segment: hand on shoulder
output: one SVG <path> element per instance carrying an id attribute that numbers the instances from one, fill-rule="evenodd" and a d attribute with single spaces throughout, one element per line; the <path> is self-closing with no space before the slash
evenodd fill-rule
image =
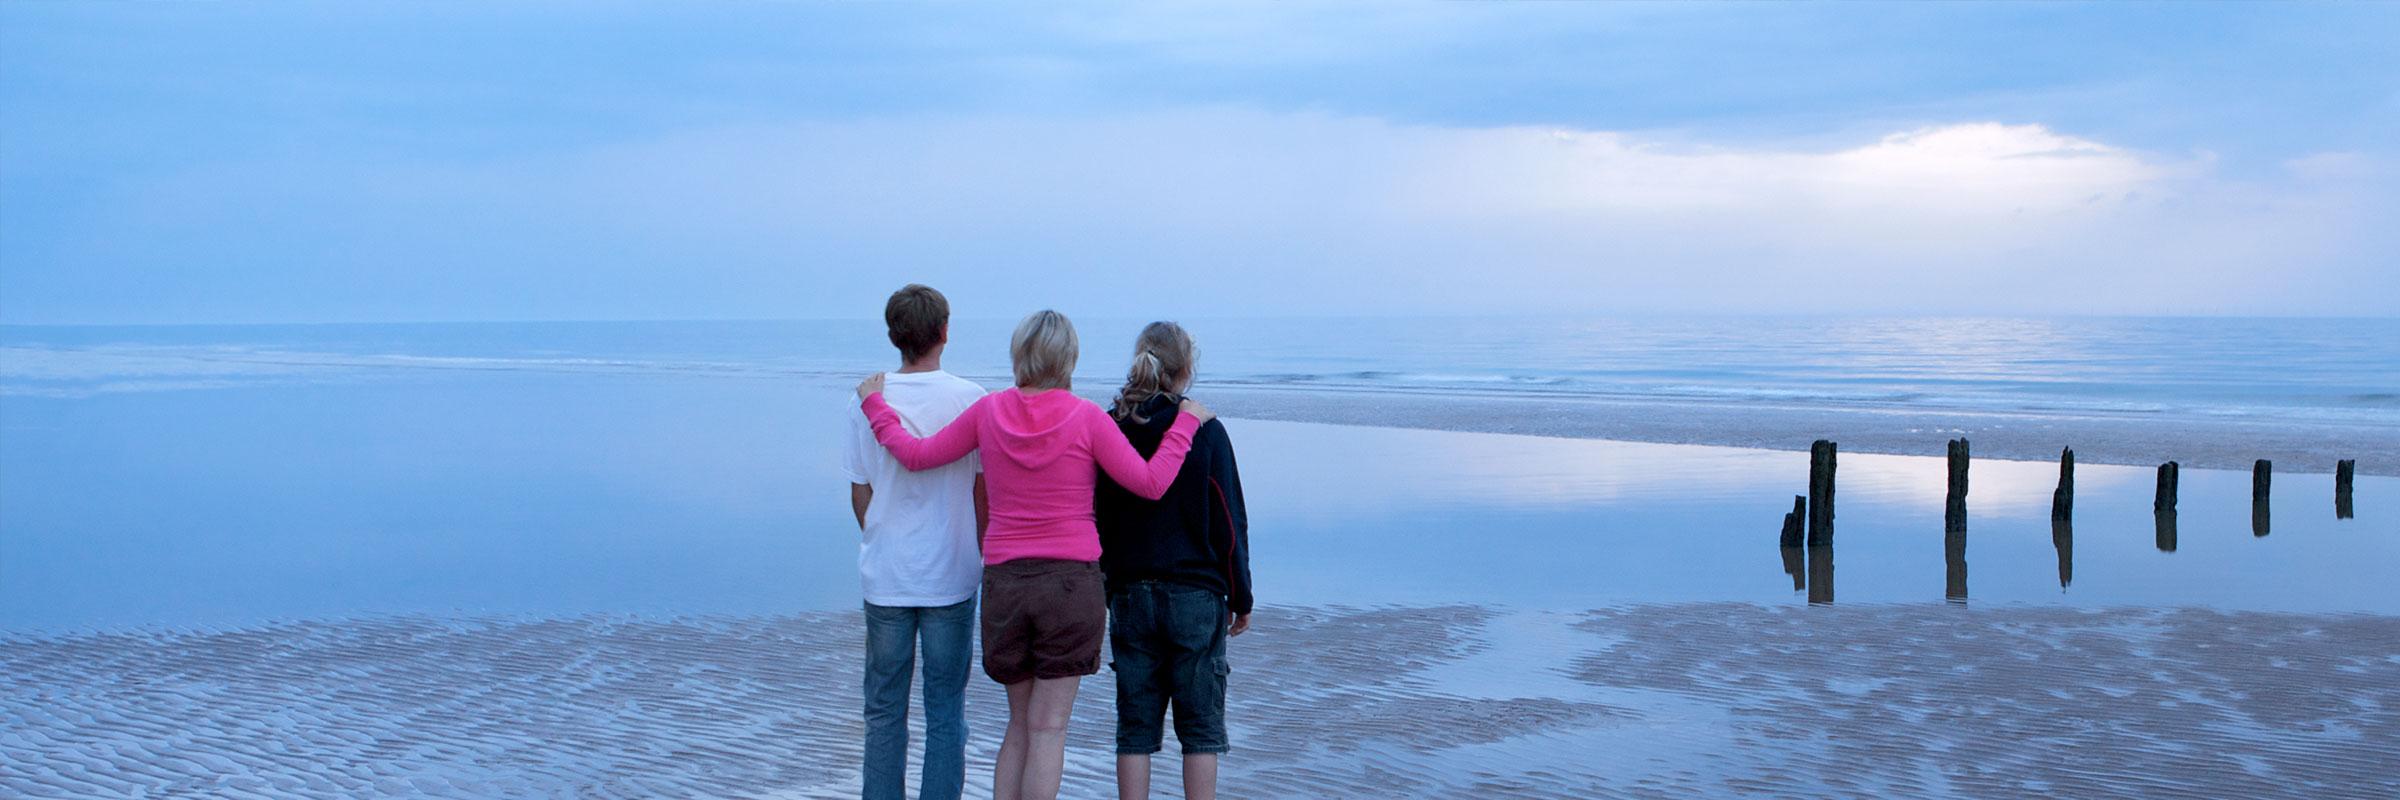
<path id="1" fill-rule="evenodd" d="M 1179 410 L 1183 413 L 1193 416 L 1201 425 L 1215 418 L 1215 414 L 1199 401 L 1186 397 L 1179 403 Z"/>
<path id="2" fill-rule="evenodd" d="M 883 392 L 885 384 L 885 373 L 877 372 L 862 381 L 857 388 L 857 397 L 862 401 L 871 395 Z"/>

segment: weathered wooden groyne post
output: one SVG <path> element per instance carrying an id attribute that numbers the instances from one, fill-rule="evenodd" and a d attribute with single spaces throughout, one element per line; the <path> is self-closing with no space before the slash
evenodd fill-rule
<path id="1" fill-rule="evenodd" d="M 1806 578 L 1803 546 L 1807 512 L 1807 497 L 1795 495 L 1793 509 L 1784 516 L 1779 537 L 1779 544 L 1785 573 L 1792 578 L 1794 591 L 1806 588 Z"/>
<path id="2" fill-rule="evenodd" d="M 1783 548 L 1798 548 L 1804 545 L 1804 533 L 1807 515 L 1807 497 L 1795 495 L 1793 509 L 1784 516 L 1778 544 Z"/>
<path id="3" fill-rule="evenodd" d="M 2171 513 L 2176 509 L 2179 478 L 2179 462 L 2169 461 L 2160 465 L 2157 472 L 2157 487 L 2154 502 L 2154 513 Z"/>
<path id="4" fill-rule="evenodd" d="M 2272 465 L 2268 459 L 2259 459 L 2254 462 L 2253 473 L 2253 489 L 2252 528 L 2254 536 L 2261 537 L 2269 535 L 2270 513 L 2270 490 Z"/>
<path id="5" fill-rule="evenodd" d="M 2179 463 L 2172 461 L 2159 465 L 2157 476 L 2157 488 L 2154 503 L 2154 513 L 2156 528 L 2156 549 L 2165 552 L 2176 552 L 2177 545 L 2176 497 L 2179 479 Z"/>
<path id="6" fill-rule="evenodd" d="M 1808 521 L 1805 545 L 1812 548 L 1831 546 L 1834 532 L 1834 500 L 1837 444 L 1828 440 L 1816 440 L 1811 447 L 1809 492 L 1806 499 Z"/>
<path id="7" fill-rule="evenodd" d="M 2074 473 L 2075 469 L 2074 452 L 2071 447 L 2062 449 L 2058 484 L 2053 496 L 2052 520 L 2071 520 L 2074 500 Z"/>
<path id="8" fill-rule="evenodd" d="M 2060 586 L 2066 589 L 2072 582 L 2073 539 L 2072 523 L 2074 494 L 2074 450 L 2062 447 L 2058 484 L 2054 491 L 2051 515 L 2053 542 L 2056 553 Z"/>
<path id="9" fill-rule="evenodd" d="M 2345 459 L 2338 461 L 2335 476 L 2335 498 L 2337 519 L 2349 519 L 2353 517 L 2352 493 L 2355 469 L 2355 460 Z"/>
<path id="10" fill-rule="evenodd" d="M 1948 441 L 1948 490 L 1946 495 L 1944 536 L 1946 571 L 1945 598 L 1952 603 L 1964 603 L 1967 597 L 1966 538 L 1966 505 L 1970 459 L 1969 441 L 1964 438 Z"/>
<path id="11" fill-rule="evenodd" d="M 1954 535 L 1963 535 L 1966 528 L 1966 504 L 1970 458 L 1968 441 L 1964 438 L 1948 441 L 1948 479 L 1945 509 L 1945 532 Z"/>

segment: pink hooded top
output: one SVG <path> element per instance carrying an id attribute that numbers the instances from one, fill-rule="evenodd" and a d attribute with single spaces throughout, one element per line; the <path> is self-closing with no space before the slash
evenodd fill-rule
<path id="1" fill-rule="evenodd" d="M 989 525 L 982 545 L 985 565 L 1027 558 L 1097 561 L 1102 551 L 1094 520 L 1095 464 L 1134 495 L 1153 500 L 1165 494 L 1178 473 L 1199 423 L 1190 414 L 1180 414 L 1149 461 L 1142 458 L 1103 409 L 1065 390 L 1051 390 L 1030 394 L 1014 388 L 984 396 L 933 436 L 921 439 L 910 434 L 879 392 L 861 401 L 878 441 L 904 466 L 915 471 L 946 465 L 980 449 L 989 495 Z"/>

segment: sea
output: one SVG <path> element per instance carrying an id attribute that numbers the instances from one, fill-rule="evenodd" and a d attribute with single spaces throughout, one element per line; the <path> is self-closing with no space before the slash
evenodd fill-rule
<path id="1" fill-rule="evenodd" d="M 1255 797 L 2394 797 L 2400 683 L 2400 320 L 1723 318 L 1184 319 L 1203 351 L 1194 395 L 1221 412 L 1240 462 L 1259 609 L 1229 650 L 1227 794 Z M 838 453 L 857 412 L 852 386 L 896 361 L 877 320 L 0 328 L 0 797 L 857 797 L 861 742 L 858 537 Z M 1114 787 L 1112 672 L 1086 679 L 1069 730 L 1063 796 L 1105 797 Z M 1820 438 L 1839 448 L 1830 543 L 1787 549 L 1780 536 Z M 1076 392 L 1099 401 L 1112 392 L 1142 320 L 1081 319 Z M 944 364 L 988 388 L 1006 387 L 1009 320 L 958 319 Z M 969 681 L 969 796 L 988 796 L 1006 703 L 990 680 Z M 1963 512 L 1953 519 L 1947 450 L 1970 443 Z M 2077 454 L 2072 513 L 2056 506 L 2063 448 Z M 2156 475 L 2178 462 L 2175 503 L 2162 509 Z M 2340 460 L 2356 465 L 2351 495 L 2336 493 Z M 1167 757 L 1154 780 L 1176 786 L 1179 760 Z"/>
<path id="2" fill-rule="evenodd" d="M 2077 601 L 2400 612 L 2400 596 L 2335 579 L 2363 566 L 2339 547 L 2299 560 L 2252 589 L 2182 587 L 2118 594 L 2148 581 L 2150 466 L 2169 460 L 2233 470 L 2185 472 L 2186 509 L 2209 508 L 2246 540 L 2250 455 L 2271 450 L 2357 458 L 2362 484 L 2380 487 L 2400 462 L 2400 321 L 2331 319 L 1617 318 L 1187 319 L 1202 354 L 1196 396 L 1218 404 L 1239 435 L 1260 520 L 1263 567 L 1314 600 L 1777 600 L 1773 582 L 1714 576 L 1728 553 L 1755 551 L 1805 485 L 1805 449 L 1816 437 L 1845 440 L 1858 562 L 1890 542 L 1912 578 L 1847 568 L 1848 598 L 1917 599 L 1940 552 L 1909 546 L 1908 521 L 1940 507 L 1946 440 L 1970 436 L 1984 464 L 1973 512 L 2025 514 L 2046 504 L 2059 447 L 2079 447 L 2087 494 L 2114 485 L 2124 509 L 2086 500 L 2085 516 L 2124 515 L 2128 578 L 2108 580 L 2088 523 Z M 0 630 L 84 630 L 384 613 L 767 612 L 854 604 L 856 536 L 835 464 L 856 380 L 896 361 L 876 320 L 0 327 Z M 2307 524 L 2393 532 L 2371 488 L 2347 521 L 2330 514 L 2332 460 L 2300 456 L 2273 466 L 2296 511 L 2277 519 L 2279 539 Z M 1081 320 L 1077 391 L 1100 400 L 1114 387 L 1143 319 Z M 958 319 L 944 365 L 991 388 L 1006 387 L 1009 320 Z M 2326 581 L 2280 593 L 2267 588 L 2321 566 Z M 2049 552 L 2047 527 L 2030 525 L 2027 560 Z M 2018 599 L 2060 602 L 2058 587 L 2043 579 Z M 2017 540 L 1976 537 L 1979 552 Z M 2184 547 L 2186 564 L 2218 557 Z"/>

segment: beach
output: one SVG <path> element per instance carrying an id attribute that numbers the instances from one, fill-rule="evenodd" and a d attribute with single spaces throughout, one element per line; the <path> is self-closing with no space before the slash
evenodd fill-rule
<path id="1" fill-rule="evenodd" d="M 2391 796 L 2400 776 L 2380 755 L 2400 727 L 2400 600 L 2387 587 L 2400 553 L 2400 483 L 2374 450 L 2361 450 L 2353 516 L 2336 516 L 2330 465 L 2278 456 L 2267 536 L 2254 532 L 2247 453 L 2273 446 L 2210 427 L 2119 430 L 2125 459 L 2085 456 L 2114 445 L 1977 429 L 1962 561 L 1945 553 L 1943 430 L 1843 433 L 1835 544 L 1814 558 L 1777 547 L 1781 517 L 1807 488 L 1808 457 L 1780 440 L 1815 424 L 1893 412 L 1804 405 L 1781 423 L 1766 406 L 1638 401 L 1651 423 L 1596 398 L 1253 386 L 1213 388 L 1243 465 L 1261 607 L 1252 632 L 1233 641 L 1227 793 L 1258 797 Z M 825 356 L 630 357 L 620 346 L 493 354 L 428 346 L 423 335 L 374 345 L 12 343 L 0 455 L 0 745 L 0 796 L 854 796 L 860 739 L 857 545 L 834 448 L 855 405 Z M 1103 796 L 1112 782 L 1110 673 L 1086 681 L 1067 749 L 1067 796 Z M 980 674 L 970 684 L 970 793 L 986 792 L 1003 702 Z M 2176 535 L 2155 529 L 2151 458 L 2184 459 Z M 2050 518 L 2058 446 L 2080 455 L 2074 523 L 2063 539 Z M 2278 429 L 2295 441 L 2378 424 L 2330 413 Z M 1664 420 L 1709 443 L 1605 438 Z M 1158 758 L 1159 786 L 1175 785 L 1176 760 Z"/>
<path id="2" fill-rule="evenodd" d="M 2400 622 L 2390 617 L 2183 610 L 1965 609 L 1936 604 L 1806 607 L 1695 603 L 1550 613 L 1474 606 L 1261 607 L 1255 631 L 1236 640 L 1228 709 L 1236 750 L 1223 761 L 1226 788 L 1251 797 L 1979 797 L 2389 797 L 2400 785 L 2387 753 L 2400 727 Z M 21 796 L 789 797 L 855 797 L 859 746 L 857 614 L 825 612 L 763 617 L 505 619 L 408 617 L 287 623 L 210 631 L 0 638 L 12 770 L 0 775 L 0 792 Z M 1100 797 L 1113 792 L 1109 672 L 1086 682 L 1071 731 L 1063 796 Z M 969 685 L 969 793 L 984 797 L 1002 722 L 999 688 L 979 678 Z M 1157 758 L 1160 782 L 1173 786 L 1178 762 Z"/>

